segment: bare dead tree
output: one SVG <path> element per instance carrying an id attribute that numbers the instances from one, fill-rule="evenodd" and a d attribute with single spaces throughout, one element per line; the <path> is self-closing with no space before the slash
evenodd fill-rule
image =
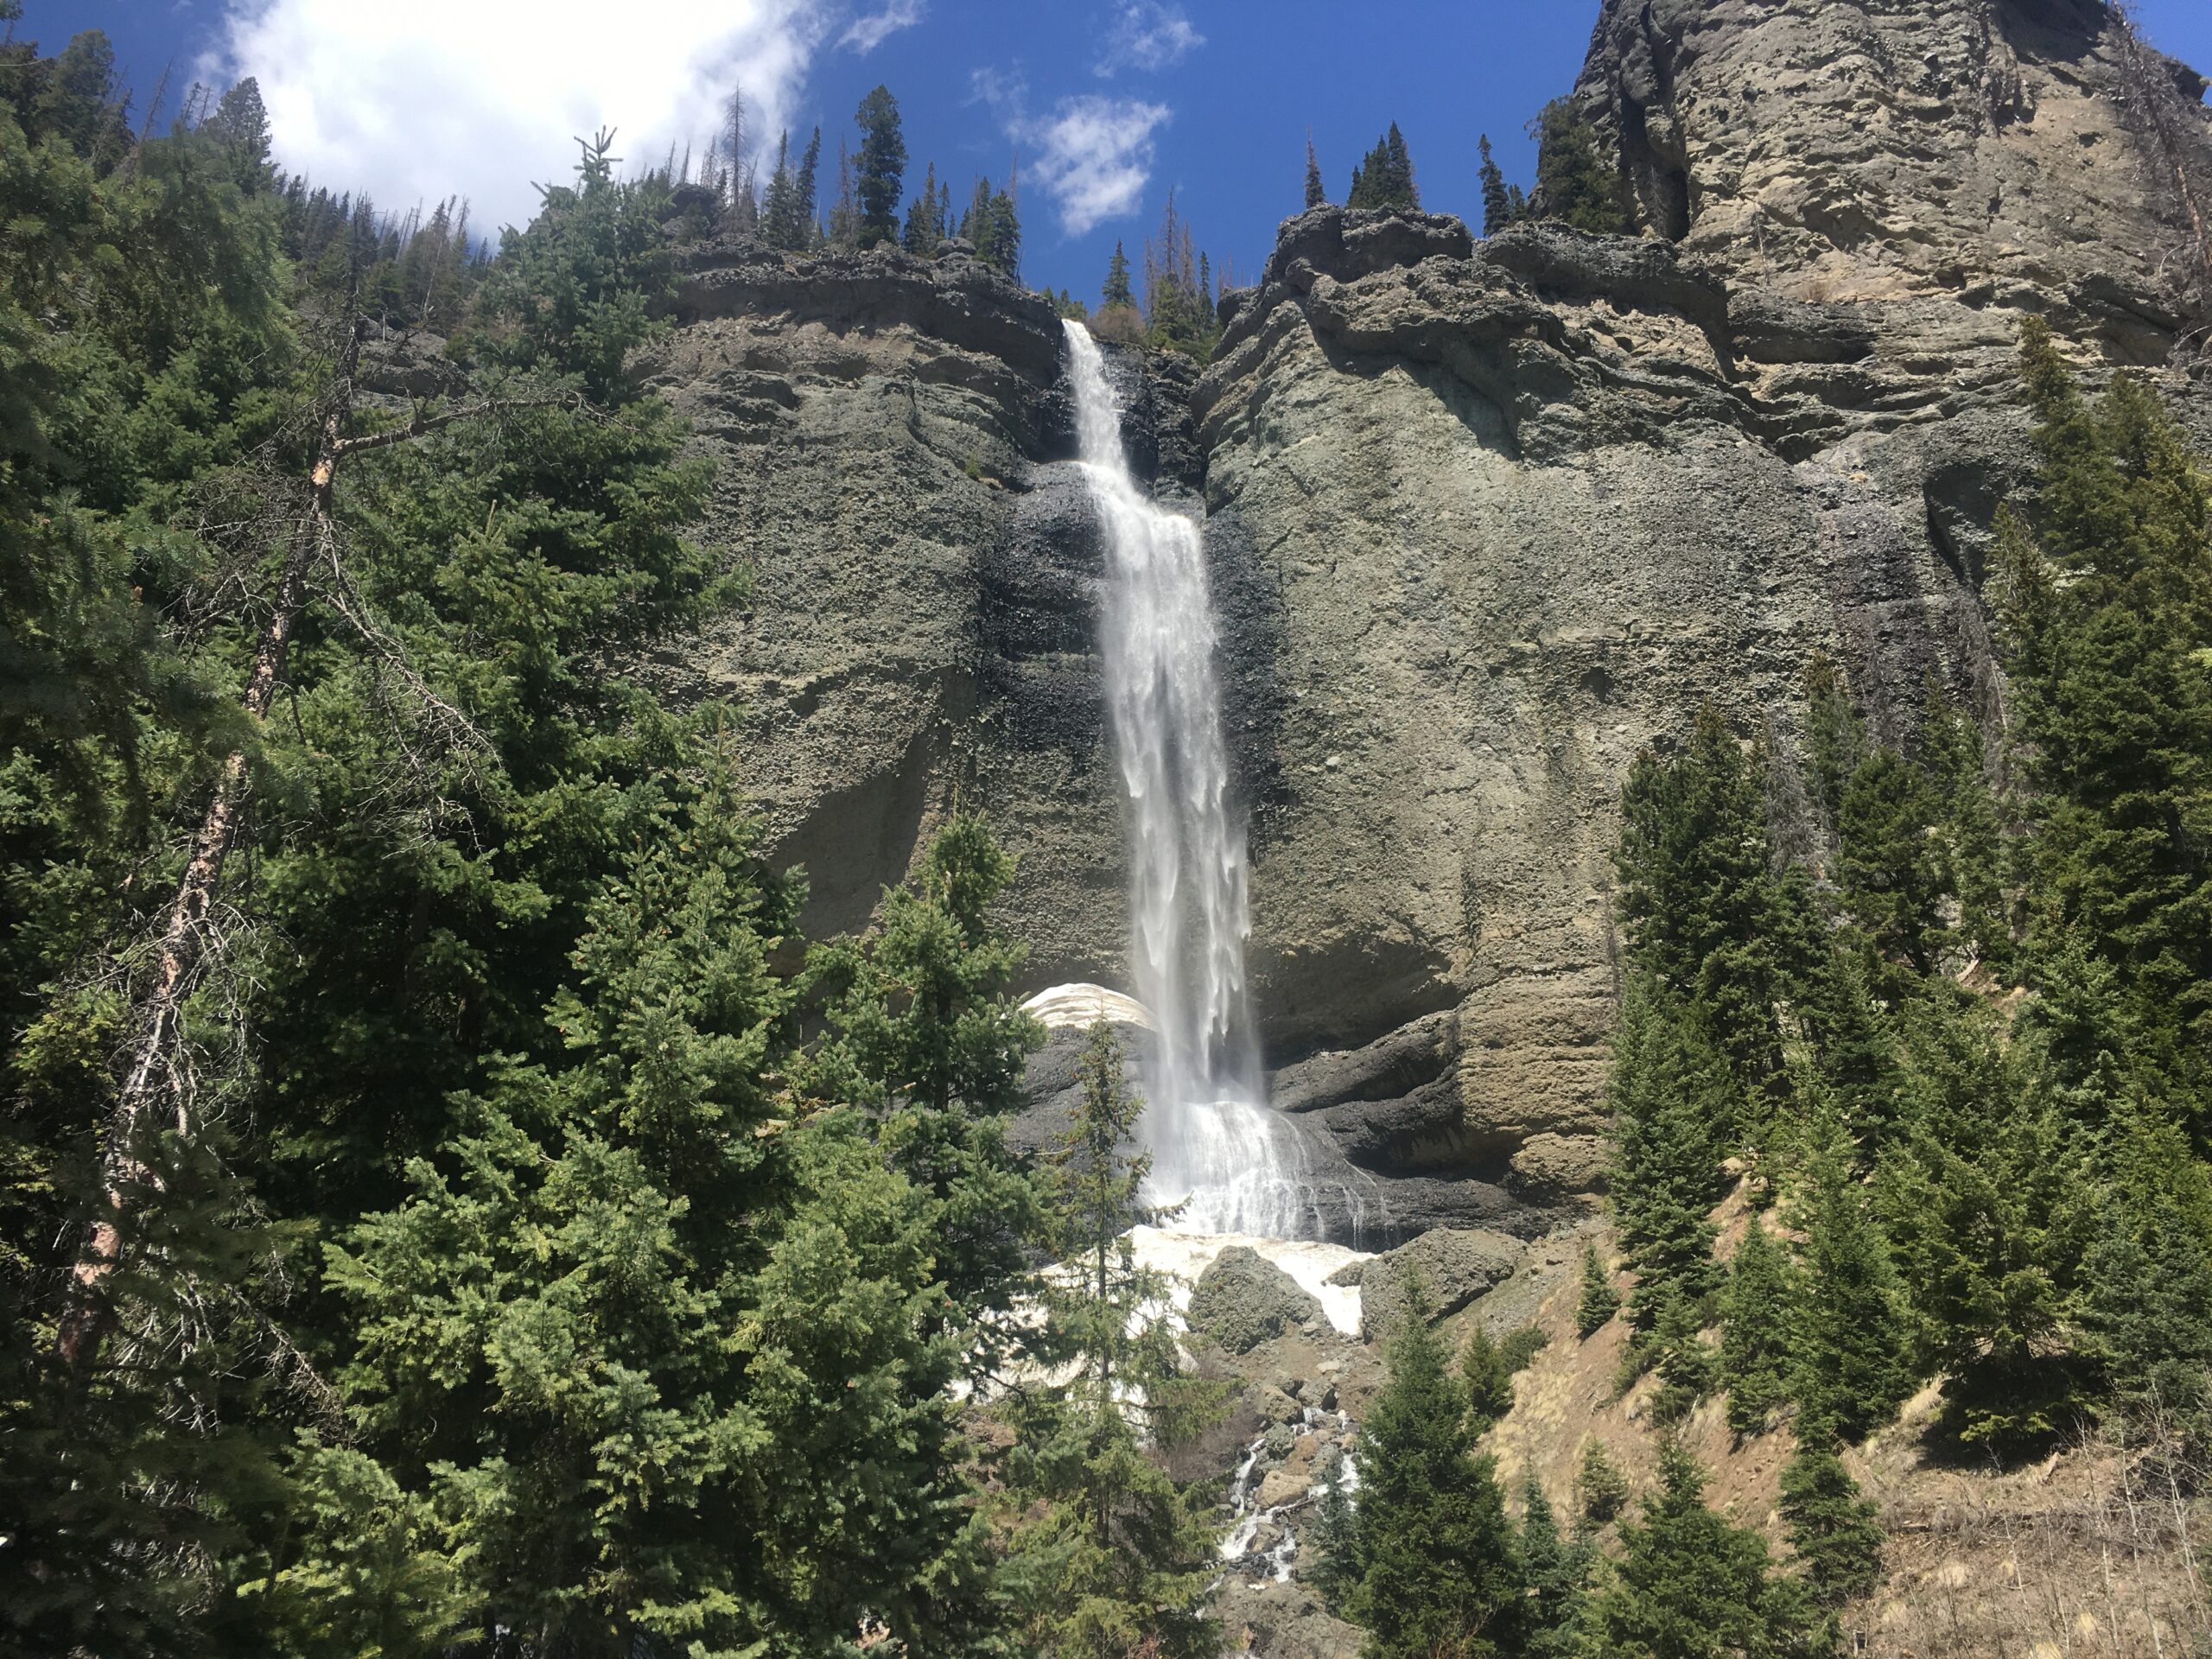
<path id="1" fill-rule="evenodd" d="M 218 901 L 226 865 L 239 838 L 251 791 L 250 753 L 243 745 L 227 753 L 151 952 L 152 972 L 133 995 L 116 1096 L 105 1130 L 99 1177 L 101 1207 L 79 1246 L 56 1341 L 64 1366 L 80 1375 L 97 1357 L 114 1318 L 105 1285 L 122 1257 L 126 1223 L 134 1207 L 161 1185 L 144 1157 L 145 1139 L 159 1124 L 188 1142 L 194 1134 L 194 1088 L 185 1015 L 203 969 L 221 944 Z M 253 729 L 269 721 L 283 674 L 290 641 L 319 572 L 330 601 L 428 713 L 433 728 L 448 745 L 486 747 L 464 715 L 437 697 L 372 618 L 346 569 L 334 507 L 334 486 L 341 465 L 354 455 L 416 441 L 449 426 L 524 408 L 576 405 L 574 396 L 490 398 L 434 412 L 420 408 L 404 425 L 358 435 L 346 435 L 357 393 L 363 323 L 349 316 L 334 375 L 324 401 L 304 492 L 276 533 L 285 550 L 270 608 L 242 692 L 241 704 Z"/>

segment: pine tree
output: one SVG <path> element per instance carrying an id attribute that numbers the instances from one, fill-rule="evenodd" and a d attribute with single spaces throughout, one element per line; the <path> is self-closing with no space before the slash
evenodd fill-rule
<path id="1" fill-rule="evenodd" d="M 938 181 L 931 162 L 927 169 L 921 194 L 910 203 L 902 243 L 906 251 L 921 257 L 933 257 L 947 231 L 938 198 Z M 857 212 L 855 208 L 855 234 L 857 238 Z"/>
<path id="2" fill-rule="evenodd" d="M 1665 1427 L 1680 1422 L 1713 1389 L 1718 1376 L 1713 1354 L 1702 1335 L 1703 1314 L 1699 1306 L 1685 1294 L 1669 1294 L 1658 1301 L 1648 1349 L 1662 1384 L 1650 1402 L 1653 1420 Z"/>
<path id="3" fill-rule="evenodd" d="M 2088 1350 L 2101 1370 L 2103 1387 L 2122 1408 L 2161 1412 L 2199 1443 L 2208 1440 L 2207 1407 L 2212 1404 L 2212 1179 L 2177 1126 L 2136 1108 L 2121 1112 L 2105 1158 L 2093 1239 L 2082 1264 L 2083 1292 L 2080 1316 Z"/>
<path id="4" fill-rule="evenodd" d="M 1418 209 L 1420 201 L 1408 148 L 1395 122 L 1355 169 L 1346 206 L 1357 208 Z"/>
<path id="5" fill-rule="evenodd" d="M 1306 149 L 1306 168 L 1303 205 L 1306 212 L 1327 205 L 1325 189 L 1315 149 L 1309 131 Z"/>
<path id="6" fill-rule="evenodd" d="M 1599 1440 L 1593 1439 L 1586 1445 L 1578 1469 L 1576 1484 L 1578 1505 L 1582 1517 L 1591 1525 L 1602 1527 L 1620 1516 L 1629 1498 L 1628 1481 Z"/>
<path id="7" fill-rule="evenodd" d="M 1025 1103 L 1022 1071 L 1044 1035 L 1008 993 L 1024 951 L 992 926 L 987 912 L 1012 879 L 1014 864 L 979 819 L 957 816 L 932 840 L 913 879 L 884 895 L 879 923 L 865 938 L 817 947 L 809 963 L 808 990 L 821 1003 L 827 1034 L 798 1073 L 818 1098 L 858 1103 L 879 1117 L 878 1138 L 888 1160 L 938 1204 L 936 1263 L 952 1319 L 967 1332 L 974 1366 L 988 1370 L 1000 1357 L 1005 1322 L 1023 1276 L 1025 1243 L 1038 1225 L 1037 1195 L 1005 1144 L 1004 1124 Z"/>
<path id="8" fill-rule="evenodd" d="M 1522 1591 L 1516 1542 L 1488 1455 L 1475 1455 L 1465 1395 L 1451 1376 L 1441 1345 L 1425 1317 L 1401 1320 L 1389 1347 L 1389 1380 L 1370 1405 L 1357 1451 L 1360 1477 L 1356 1536 L 1362 1578 L 1349 1603 L 1350 1611 L 1370 1633 L 1364 1652 L 1373 1659 L 1428 1659 L 1435 1654 L 1476 1654 L 1518 1605 Z"/>
<path id="9" fill-rule="evenodd" d="M 1611 1274 L 1594 1243 L 1586 1245 L 1581 1265 L 1581 1290 L 1577 1307 L 1576 1325 L 1578 1335 L 1586 1340 L 1609 1322 L 1620 1306 L 1620 1298 L 1613 1285 Z"/>
<path id="10" fill-rule="evenodd" d="M 1678 1299 L 1696 1306 L 1718 1287 L 1723 1276 L 1712 1255 L 1716 1234 L 1708 1214 L 1722 1193 L 1717 1120 L 1734 1116 L 1735 1092 L 1724 1062 L 1704 1038 L 1692 1013 L 1646 975 L 1635 974 L 1626 986 L 1611 1085 L 1615 1142 L 1611 1196 L 1623 1250 L 1638 1281 L 1628 1306 L 1637 1330 L 1650 1332 L 1667 1303 Z"/>
<path id="11" fill-rule="evenodd" d="M 1831 1610 L 1869 1594 L 1880 1581 L 1883 1534 L 1875 1504 L 1865 1499 L 1830 1443 L 1817 1438 L 1802 1444 L 1782 1472 L 1780 1509 L 1786 1532 L 1817 1605 Z"/>
<path id="12" fill-rule="evenodd" d="M 1520 1619 L 1520 1651 L 1531 1659 L 1567 1659 L 1578 1651 L 1592 1552 L 1582 1540 L 1571 1543 L 1562 1538 L 1554 1510 L 1539 1483 L 1531 1475 L 1523 1484 L 1523 1513 L 1519 1541 L 1526 1591 Z"/>
<path id="13" fill-rule="evenodd" d="M 1065 1274 L 1046 1279 L 1043 1356 L 1073 1368 L 1069 1383 L 1018 1395 L 1006 1483 L 1023 1512 L 1014 1526 L 1001 1580 L 1017 1619 L 1021 1651 L 1064 1659 L 1143 1650 L 1176 1659 L 1210 1659 L 1219 1642 L 1202 1608 L 1218 1563 L 1209 1500 L 1200 1490 L 1179 1488 L 1144 1448 L 1139 1420 L 1158 1442 L 1172 1443 L 1213 1417 L 1220 1392 L 1183 1374 L 1173 1326 L 1157 1311 L 1167 1303 L 1166 1280 L 1135 1265 L 1125 1229 L 1154 1216 L 1139 1203 L 1150 1160 L 1128 1152 L 1143 1106 L 1128 1089 L 1120 1042 L 1103 1023 L 1094 1029 L 1081 1065 L 1082 1100 L 1054 1160 L 1056 1191 L 1045 1236 Z"/>
<path id="14" fill-rule="evenodd" d="M 1480 167 L 1479 175 L 1484 207 L 1484 236 L 1494 236 L 1511 224 L 1516 216 L 1503 172 L 1495 159 L 1491 142 L 1485 133 L 1479 138 Z"/>
<path id="15" fill-rule="evenodd" d="M 1940 810 L 1923 773 L 1894 750 L 1878 747 L 1862 761 L 1843 789 L 1837 829 L 1840 849 L 1835 872 L 1846 904 L 1882 958 L 1907 965 L 1916 976 L 1930 971 L 1942 944 L 1941 908 L 1946 887 L 1939 843 L 1930 833 Z"/>
<path id="16" fill-rule="evenodd" d="M 1645 1502 L 1639 1522 L 1621 1525 L 1622 1560 L 1593 1612 L 1607 1653 L 1649 1655 L 1654 1659 L 1751 1659 L 1792 1651 L 1815 1624 L 1789 1584 L 1770 1575 L 1768 1549 L 1758 1532 L 1732 1525 L 1703 1503 L 1704 1472 L 1682 1446 L 1670 1440 L 1661 1447 L 1661 1489 Z"/>
<path id="17" fill-rule="evenodd" d="M 1300 1576 L 1312 1585 L 1332 1612 L 1340 1609 L 1360 1576 L 1356 1553 L 1357 1529 L 1354 1509 L 1344 1483 L 1343 1459 L 1347 1452 L 1331 1458 L 1323 1471 L 1313 1519 L 1300 1547 Z"/>
<path id="18" fill-rule="evenodd" d="M 760 210 L 760 233 L 770 246 L 785 251 L 797 251 L 804 248 L 805 220 L 799 209 L 798 181 L 790 165 L 788 132 L 779 135 L 776 160 Z"/>
<path id="19" fill-rule="evenodd" d="M 1802 1295 L 1787 1254 L 1756 1216 L 1733 1259 L 1724 1306 L 1724 1328 L 1719 1378 L 1728 1392 L 1728 1421 L 1738 1436 L 1761 1433 L 1787 1398 L 1794 1373 L 1792 1327 Z"/>
<path id="20" fill-rule="evenodd" d="M 1460 1357 L 1461 1377 L 1468 1398 L 1468 1421 L 1471 1433 L 1478 1438 L 1510 1413 L 1514 1399 L 1513 1372 L 1498 1346 L 1478 1319 L 1474 1325 Z"/>
<path id="21" fill-rule="evenodd" d="M 1595 133 L 1569 99 L 1559 99 L 1546 105 L 1531 127 L 1539 146 L 1534 207 L 1539 218 L 1563 222 L 1577 229 L 1602 234 L 1626 234 L 1633 228 L 1623 209 L 1621 185 L 1599 153 Z"/>
<path id="22" fill-rule="evenodd" d="M 2023 375 L 2041 465 L 2032 524 L 2007 512 L 1999 533 L 2000 647 L 2013 687 L 2022 762 L 2040 822 L 2028 846 L 2030 882 L 2037 895 L 2026 939 L 2031 973 L 2059 960 L 2077 937 L 2116 971 L 2114 1012 L 2128 1068 L 2177 1100 L 2201 1146 L 2212 1137 L 2212 874 L 2202 853 L 2202 824 L 2212 821 L 2212 697 L 2203 691 L 2202 650 L 2212 632 L 2212 483 L 2155 394 L 2135 375 L 2122 372 L 2094 405 L 2083 399 L 2047 323 L 2031 317 L 2022 327 Z"/>
<path id="23" fill-rule="evenodd" d="M 1797 1370 L 1792 1390 L 1800 1405 L 1800 1438 L 1834 1435 L 1853 1442 L 1890 1418 L 1910 1393 L 1914 1381 L 1906 1357 L 1906 1332 L 1890 1250 L 1864 1186 L 1854 1173 L 1848 1140 L 1831 1113 L 1822 1111 L 1809 1129 L 1813 1144 L 1796 1217 L 1806 1236 L 1796 1333 Z"/>
<path id="24" fill-rule="evenodd" d="M 1121 307 L 1134 307 L 1135 301 L 1130 281 L 1129 266 L 1122 241 L 1117 239 L 1102 289 L 1101 301 L 1102 309 Z"/>
<path id="25" fill-rule="evenodd" d="M 1807 702 L 1806 742 L 1814 800 L 1821 814 L 1822 827 L 1831 842 L 1839 833 L 1845 787 L 1866 758 L 1866 741 L 1863 726 L 1835 664 L 1824 653 L 1815 652 L 1808 662 L 1802 681 Z"/>
<path id="26" fill-rule="evenodd" d="M 897 102 L 886 86 L 878 86 L 863 99 L 854 118 L 863 136 L 855 167 L 855 192 L 859 208 L 859 243 L 863 249 L 898 238 L 898 209 L 907 156 Z"/>

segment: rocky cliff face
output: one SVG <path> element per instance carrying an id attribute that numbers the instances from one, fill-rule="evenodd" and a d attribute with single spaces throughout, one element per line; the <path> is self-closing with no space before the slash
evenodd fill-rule
<path id="1" fill-rule="evenodd" d="M 1904 734 L 1931 677 L 1999 716 L 1980 590 L 1992 512 L 2026 474 L 2011 365 L 2020 316 L 2050 315 L 2090 368 L 2136 365 L 2207 410 L 2190 333 L 2204 318 L 2182 190 L 2212 146 L 2196 79 L 2128 43 L 2101 6 L 2064 1 L 1606 0 L 1578 95 L 1614 143 L 1649 235 L 1610 239 L 1536 226 L 1478 242 L 1456 219 L 1322 209 L 1287 222 L 1259 286 L 1230 297 L 1217 360 L 1196 383 L 1181 359 L 1120 357 L 1132 448 L 1165 491 L 1202 491 L 1238 774 L 1252 807 L 1255 993 L 1279 1100 L 1407 1196 L 1463 1186 L 1487 1216 L 1510 1194 L 1527 1228 L 1600 1180 L 1604 1044 L 1616 995 L 1610 863 L 1619 782 L 1639 749 L 1674 740 L 1707 699 L 1773 743 L 1787 793 L 1796 748 L 1797 676 L 1815 648 L 1840 658 L 1875 728 Z M 1072 466 L 1056 323 L 1046 308 L 959 257 L 926 265 L 899 255 L 799 262 L 734 245 L 697 250 L 662 376 L 724 462 L 713 532 L 755 576 L 742 621 L 671 655 L 666 671 L 741 696 L 755 712 L 753 778 L 782 847 L 814 873 L 817 926 L 855 926 L 956 799 L 987 810 L 1023 861 L 1009 918 L 1032 942 L 1031 979 L 1123 983 L 1121 825 L 1092 640 L 1100 550 Z"/>

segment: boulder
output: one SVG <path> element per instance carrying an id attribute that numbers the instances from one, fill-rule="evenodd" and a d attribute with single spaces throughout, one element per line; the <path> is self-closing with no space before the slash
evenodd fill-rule
<path id="1" fill-rule="evenodd" d="M 1262 1481 L 1255 1497 L 1255 1505 L 1262 1510 L 1272 1510 L 1303 1498 L 1309 1489 L 1310 1477 L 1284 1469 L 1277 1469 L 1268 1472 Z"/>
<path id="2" fill-rule="evenodd" d="M 1235 1245 L 1224 1248 L 1197 1281 L 1185 1316 L 1192 1329 L 1211 1337 L 1230 1354 L 1242 1354 L 1312 1319 L 1325 1316 L 1320 1302 L 1249 1246 Z"/>
<path id="3" fill-rule="evenodd" d="M 1366 1263 L 1360 1279 L 1363 1337 L 1370 1343 L 1384 1341 L 1412 1307 L 1417 1294 L 1431 1323 L 1456 1313 L 1512 1276 L 1527 1249 L 1520 1241 L 1491 1230 L 1436 1230 Z"/>

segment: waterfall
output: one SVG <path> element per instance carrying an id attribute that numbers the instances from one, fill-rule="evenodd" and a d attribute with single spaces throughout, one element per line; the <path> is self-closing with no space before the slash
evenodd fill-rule
<path id="1" fill-rule="evenodd" d="M 1153 1202 L 1189 1200 L 1179 1226 L 1284 1238 L 1319 1235 L 1325 1224 L 1322 1205 L 1360 1210 L 1363 1196 L 1339 1179 L 1317 1179 L 1317 1160 L 1300 1128 L 1267 1108 L 1247 1007 L 1244 946 L 1249 929 L 1245 833 L 1231 798 L 1215 660 L 1217 639 L 1198 521 L 1153 501 L 1132 475 L 1122 442 L 1120 415 L 1099 346 L 1081 322 L 1065 324 L 1076 405 L 1078 454 L 1103 532 L 1107 563 L 1102 634 L 1107 703 L 1126 798 L 1131 966 L 1139 1000 L 1150 1010 L 1160 1041 L 1145 1077 Z"/>

